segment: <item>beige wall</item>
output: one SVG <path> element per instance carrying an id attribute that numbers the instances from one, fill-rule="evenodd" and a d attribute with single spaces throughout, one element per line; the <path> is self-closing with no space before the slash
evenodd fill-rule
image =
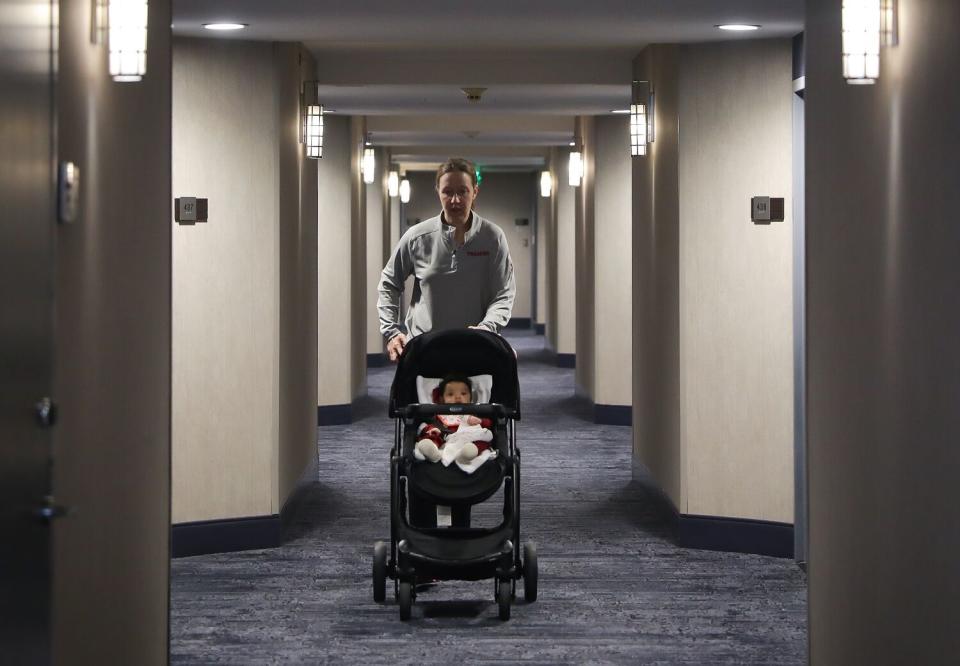
<path id="1" fill-rule="evenodd" d="M 595 250 L 596 234 L 594 201 L 596 177 L 596 153 L 595 118 L 588 116 L 578 116 L 575 123 L 575 134 L 582 150 L 583 176 L 580 186 L 575 189 L 574 206 L 575 230 L 575 299 L 576 361 L 575 378 L 577 392 L 593 400 L 595 387 L 595 340 L 594 333 L 596 312 L 595 305 Z"/>
<path id="2" fill-rule="evenodd" d="M 271 43 L 184 39 L 173 43 L 173 195 L 209 198 L 209 223 L 173 226 L 173 522 L 276 514 L 279 431 L 279 214 L 276 85 Z"/>
<path id="3" fill-rule="evenodd" d="M 343 116 L 329 115 L 324 118 L 324 155 L 318 165 L 318 405 L 341 405 L 351 403 L 353 395 L 353 356 L 346 351 L 352 349 L 351 329 L 352 315 L 350 286 L 346 280 L 352 275 L 351 237 L 352 207 L 351 191 L 353 175 L 357 168 L 353 165 L 350 132 L 350 118 Z"/>
<path id="4" fill-rule="evenodd" d="M 296 44 L 190 39 L 177 39 L 173 55 L 173 188 L 175 196 L 201 196 L 209 199 L 209 222 L 192 225 L 173 225 L 173 407 L 172 411 L 173 523 L 277 514 L 315 455 L 316 357 L 316 162 L 304 158 L 299 139 L 299 98 L 301 82 L 312 77 L 312 58 Z"/>
<path id="5" fill-rule="evenodd" d="M 594 380 L 594 402 L 598 404 L 627 406 L 632 404 L 632 355 L 631 238 L 632 234 L 630 137 L 628 116 L 613 115 L 596 118 L 595 224 L 596 234 L 594 251 L 595 263 L 594 329 L 595 349 Z"/>
<path id="6" fill-rule="evenodd" d="M 880 78 L 874 86 L 848 86 L 841 77 L 839 8 L 834 1 L 809 0 L 807 20 L 806 174 L 807 326 L 807 428 L 809 495 L 809 650 L 811 664 L 948 664 L 960 655 L 959 552 L 960 408 L 960 309 L 956 306 L 960 259 L 956 211 L 960 205 L 960 163 L 957 156 L 960 91 L 955 84 L 960 53 L 955 27 L 960 25 L 960 4 L 952 0 L 900 1 L 899 46 L 882 50 Z"/>
<path id="7" fill-rule="evenodd" d="M 556 200 L 556 241 L 557 245 L 556 258 L 557 273 L 555 282 L 557 307 L 555 352 L 565 354 L 575 354 L 577 334 L 576 319 L 576 246 L 575 189 L 569 185 L 569 150 L 565 149 L 558 151 L 559 164 L 554 168 L 557 175 Z"/>
<path id="8" fill-rule="evenodd" d="M 386 226 L 388 222 L 388 210 L 383 203 L 387 195 L 387 175 L 388 171 L 387 150 L 383 148 L 377 148 L 376 177 L 374 184 L 366 186 L 366 204 L 367 218 L 366 241 L 367 250 L 366 257 L 366 308 L 367 312 L 366 329 L 366 354 L 377 354 L 383 352 L 384 346 L 379 330 L 379 322 L 376 306 L 378 298 L 378 288 L 381 272 L 386 262 L 384 237 L 390 232 Z"/>
<path id="9" fill-rule="evenodd" d="M 793 422 L 791 178 L 791 47 L 786 39 L 677 47 L 650 47 L 635 61 L 637 79 L 653 79 L 657 97 L 656 140 L 648 158 L 634 159 L 635 276 L 637 344 L 635 350 L 635 452 L 683 513 L 793 522 Z M 763 194 L 786 197 L 787 221 L 763 226 L 749 222 L 749 197 Z"/>
<path id="10" fill-rule="evenodd" d="M 556 351 L 558 347 L 558 331 L 559 323 L 558 302 L 559 282 L 560 278 L 558 269 L 559 255 L 558 234 L 558 220 L 560 189 L 563 184 L 560 167 L 561 157 L 561 149 L 555 147 L 550 149 L 548 160 L 548 166 L 553 182 L 552 194 L 546 206 L 547 210 L 546 224 L 539 238 L 544 250 L 545 276 L 545 314 L 546 336 L 545 344 L 547 348 Z"/>
<path id="11" fill-rule="evenodd" d="M 793 523 L 792 205 L 786 205 L 786 221 L 768 225 L 753 225 L 748 216 L 751 195 L 779 196 L 792 203 L 792 52 L 789 40 L 761 40 L 683 47 L 679 65 L 679 249 L 681 445 L 684 450 L 688 493 L 682 510 L 686 513 L 765 519 Z"/>
<path id="12" fill-rule="evenodd" d="M 534 238 L 536 259 L 536 284 L 535 288 L 536 298 L 533 319 L 534 324 L 543 325 L 547 322 L 547 238 L 550 234 L 551 211 L 552 207 L 551 202 L 553 195 L 549 198 L 540 197 L 540 171 L 534 174 L 534 183 L 536 203 L 536 233 Z"/>
<path id="13" fill-rule="evenodd" d="M 274 68 L 277 87 L 279 208 L 280 258 L 279 399 L 280 403 L 277 506 L 282 507 L 305 472 L 315 473 L 317 460 L 316 432 L 317 377 L 317 160 L 305 158 L 303 146 L 299 143 L 300 121 L 300 92 L 304 81 L 315 80 L 313 58 L 300 44 L 276 43 L 274 47 Z"/>
<path id="14" fill-rule="evenodd" d="M 655 114 L 656 138 L 649 148 L 647 157 L 632 159 L 632 202 L 633 228 L 632 242 L 633 306 L 633 446 L 635 469 L 651 475 L 678 508 L 683 503 L 682 451 L 680 441 L 679 346 L 679 266 L 678 115 L 678 47 L 655 45 L 644 50 L 634 62 L 634 79 L 652 81 L 656 94 Z"/>
<path id="15" fill-rule="evenodd" d="M 534 197 L 536 193 L 530 171 L 524 172 L 485 172 L 476 206 L 478 214 L 495 223 L 502 229 L 506 237 L 514 267 L 517 292 L 512 314 L 513 318 L 531 318 L 533 278 Z M 528 219 L 528 226 L 518 226 L 515 222 L 518 217 Z"/>
<path id="16" fill-rule="evenodd" d="M 349 255 L 351 261 L 349 290 L 351 302 L 350 326 L 351 392 L 351 400 L 366 393 L 366 341 L 367 304 L 366 273 L 367 256 L 366 233 L 367 229 L 366 190 L 369 186 L 365 185 L 359 168 L 366 136 L 366 123 L 364 117 L 350 117 L 351 176 L 351 235 Z"/>
<path id="17" fill-rule="evenodd" d="M 59 3 L 58 61 L 55 92 L 58 159 L 76 162 L 81 172 L 81 215 L 76 223 L 56 228 L 54 395 L 60 406 L 58 422 L 52 433 L 56 456 L 51 479 L 57 503 L 74 508 L 76 512 L 54 523 L 52 535 L 52 626 L 53 664 L 166 664 L 168 660 L 170 401 L 171 260 L 170 121 L 170 1 L 150 1 L 147 72 L 140 83 L 118 84 L 108 78 L 106 46 L 90 43 L 90 2 L 64 0 Z"/>

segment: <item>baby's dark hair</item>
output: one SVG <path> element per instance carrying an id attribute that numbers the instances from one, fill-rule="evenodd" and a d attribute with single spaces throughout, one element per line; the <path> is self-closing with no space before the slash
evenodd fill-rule
<path id="1" fill-rule="evenodd" d="M 438 394 L 441 400 L 448 383 L 461 383 L 465 384 L 470 392 L 472 402 L 473 397 L 473 388 L 472 383 L 469 377 L 465 375 L 453 374 L 444 377 L 438 387 Z"/>

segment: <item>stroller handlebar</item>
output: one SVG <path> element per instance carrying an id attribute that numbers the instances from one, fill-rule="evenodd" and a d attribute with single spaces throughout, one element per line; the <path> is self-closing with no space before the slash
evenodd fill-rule
<path id="1" fill-rule="evenodd" d="M 404 418 L 428 417 L 440 414 L 468 414 L 480 417 L 500 418 L 515 417 L 514 410 L 510 409 L 499 403 L 481 404 L 427 404 L 415 403 L 399 408 L 393 416 Z"/>

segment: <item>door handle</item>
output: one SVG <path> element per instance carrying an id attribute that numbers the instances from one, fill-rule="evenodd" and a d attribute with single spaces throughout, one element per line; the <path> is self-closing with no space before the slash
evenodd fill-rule
<path id="1" fill-rule="evenodd" d="M 46 496 L 44 505 L 34 511 L 34 515 L 42 522 L 49 525 L 54 520 L 58 518 L 64 517 L 73 513 L 73 509 L 65 506 L 56 504 L 53 496 Z"/>
<path id="2" fill-rule="evenodd" d="M 51 427 L 56 423 L 57 411 L 57 404 L 49 397 L 44 397 L 35 404 L 35 414 L 39 425 L 43 428 L 47 428 Z"/>

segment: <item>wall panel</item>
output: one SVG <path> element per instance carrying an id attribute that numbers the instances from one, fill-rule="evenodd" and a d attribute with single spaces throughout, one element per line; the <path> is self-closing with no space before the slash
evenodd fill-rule
<path id="1" fill-rule="evenodd" d="M 752 195 L 779 196 L 792 203 L 792 52 L 789 40 L 757 40 L 682 47 L 679 68 L 679 260 L 681 432 L 688 492 L 683 513 L 762 519 L 793 523 L 792 209 L 788 203 L 784 222 L 755 226 L 748 215 Z"/>
<path id="2" fill-rule="evenodd" d="M 106 46 L 90 43 L 90 2 L 60 1 L 56 97 L 58 158 L 77 163 L 81 174 L 81 213 L 76 223 L 56 228 L 56 343 L 54 395 L 60 406 L 58 422 L 53 431 L 56 463 L 52 470 L 56 501 L 76 510 L 53 527 L 53 662 L 59 664 L 166 664 L 168 657 L 171 359 L 171 206 L 170 167 L 171 141 L 170 2 L 158 0 L 149 3 L 147 74 L 136 84 L 115 84 L 108 75 Z"/>
<path id="3" fill-rule="evenodd" d="M 209 223 L 173 227 L 173 522 L 276 514 L 279 425 L 279 212 L 276 85 L 271 43 L 176 39 L 173 60 L 173 188 L 175 196 L 197 196 L 209 198 Z"/>
<path id="4" fill-rule="evenodd" d="M 960 609 L 956 602 L 960 587 L 957 554 L 960 550 L 960 485 L 960 409 L 960 309 L 956 308 L 960 238 L 955 212 L 960 204 L 960 165 L 956 149 L 960 142 L 960 89 L 954 84 L 960 53 L 955 27 L 960 24 L 960 5 L 952 0 L 900 1 L 899 46 L 882 50 L 880 78 L 874 86 L 850 86 L 842 80 L 840 10 L 836 2 L 808 1 L 806 93 L 807 411 L 809 502 L 809 562 L 810 658 L 812 664 L 947 664 L 960 655 Z"/>

